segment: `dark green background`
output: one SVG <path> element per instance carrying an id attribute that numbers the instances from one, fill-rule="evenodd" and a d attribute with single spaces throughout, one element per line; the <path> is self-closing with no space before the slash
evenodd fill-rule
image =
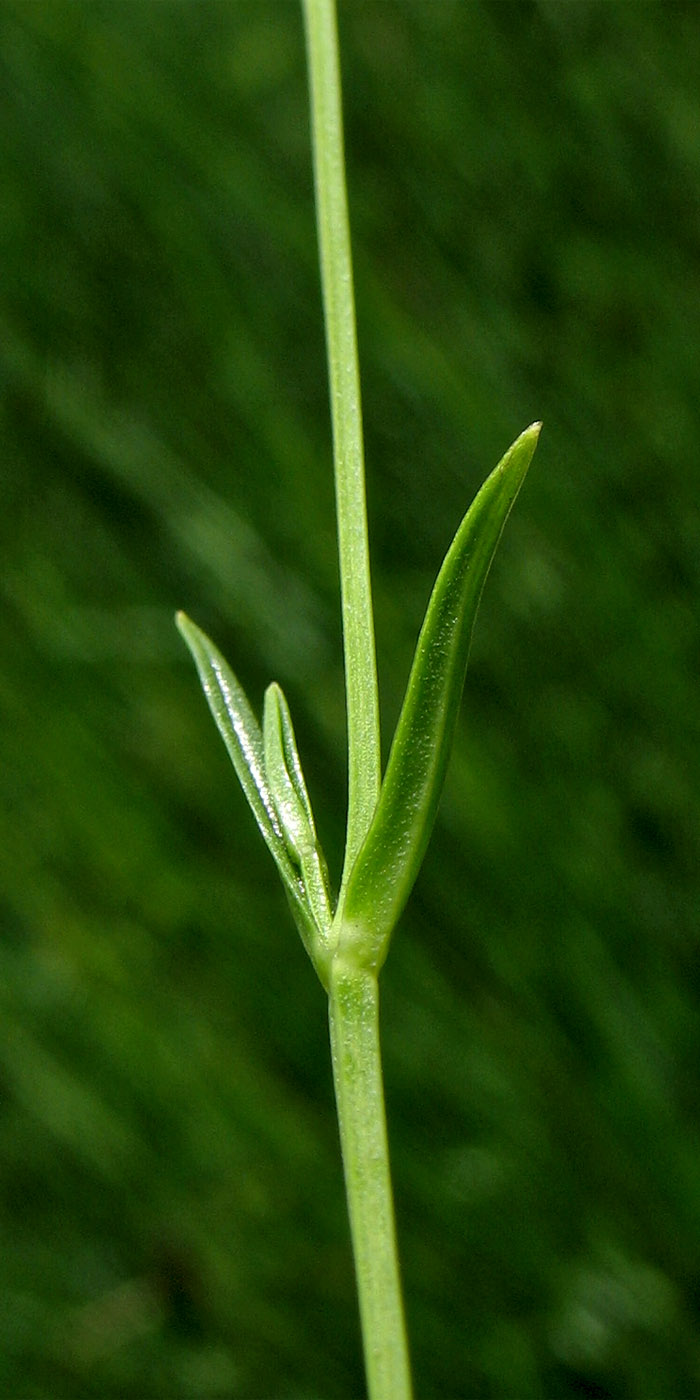
<path id="1" fill-rule="evenodd" d="M 171 619 L 181 605 L 218 640 L 256 704 L 273 676 L 287 691 L 323 839 L 336 876 L 342 847 L 345 777 L 343 694 L 327 397 L 300 12 L 293 1 L 4 0 L 0 14 L 1 699 L 0 1392 L 14 1400 L 186 1400 L 359 1397 L 363 1383 L 328 1058 L 324 1001 Z M 420 1397 L 686 1399 L 700 1387 L 700 1048 L 697 892 L 700 299 L 700 11 L 699 6 L 590 0 L 471 4 L 460 0 L 366 0 L 341 4 L 341 34 L 385 749 L 431 582 L 469 499 L 514 436 L 535 417 L 546 422 L 539 450 L 488 582 L 438 828 L 383 976 L 385 1070 L 407 1306 Z"/>

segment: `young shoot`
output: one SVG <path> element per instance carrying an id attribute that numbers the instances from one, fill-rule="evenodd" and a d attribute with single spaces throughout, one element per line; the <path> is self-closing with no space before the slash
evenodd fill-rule
<path id="1" fill-rule="evenodd" d="M 533 423 L 510 447 L 472 502 L 446 555 L 430 597 L 384 775 L 379 770 L 379 711 L 365 498 L 360 396 L 345 176 L 335 0 L 302 0 L 308 55 L 317 218 L 330 385 L 346 687 L 349 786 L 345 857 L 337 905 L 332 906 L 325 862 L 300 761 L 288 705 L 279 684 L 272 682 L 265 693 L 262 729 L 237 678 L 212 641 L 182 612 L 176 622 L 194 658 L 206 698 L 262 835 L 274 859 L 301 938 L 328 997 L 333 1071 L 370 1400 L 410 1400 L 411 1384 L 395 1234 L 379 1042 L 378 977 L 393 932 L 417 876 L 435 820 L 459 708 L 474 623 L 486 577 L 506 521 L 535 452 L 541 424 Z"/>

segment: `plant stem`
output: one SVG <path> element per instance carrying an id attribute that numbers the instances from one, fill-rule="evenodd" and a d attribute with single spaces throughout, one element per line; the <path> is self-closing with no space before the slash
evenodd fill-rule
<path id="1" fill-rule="evenodd" d="M 377 978 L 371 973 L 346 967 L 336 958 L 330 975 L 329 1006 L 333 1070 L 359 1299 L 369 1400 L 411 1400 L 411 1381 L 397 1255 L 385 1115 L 379 1037 Z"/>
<path id="2" fill-rule="evenodd" d="M 381 781 L 378 696 L 365 494 L 360 391 L 343 144 L 341 96 L 335 0 L 303 0 L 311 92 L 311 117 L 319 246 L 329 369 L 339 547 L 348 731 L 348 812 L 345 856 L 339 912 L 347 880 L 370 825 L 379 795 Z M 377 981 L 372 973 L 351 967 L 337 954 L 329 969 L 329 1013 L 334 1078 L 370 1400 L 410 1400 L 411 1386 L 396 1244 L 380 1056 Z"/>
<path id="3" fill-rule="evenodd" d="M 367 832 L 378 796 L 380 783 L 379 711 L 366 511 L 360 389 L 355 322 L 349 224 L 345 181 L 341 95 L 335 0 L 303 0 L 311 92 L 311 117 L 318 233 L 325 318 L 333 434 L 345 667 L 348 738 L 348 818 L 342 890 Z"/>

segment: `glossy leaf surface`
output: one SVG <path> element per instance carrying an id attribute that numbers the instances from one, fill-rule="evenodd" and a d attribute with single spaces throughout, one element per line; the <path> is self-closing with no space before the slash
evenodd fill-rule
<path id="1" fill-rule="evenodd" d="M 434 822 L 460 702 L 473 627 L 484 583 L 506 520 L 532 459 L 541 426 L 538 422 L 521 434 L 483 485 L 463 521 L 445 559 L 429 601 L 374 818 L 354 866 L 338 916 L 339 951 L 361 965 L 377 969 L 384 960 L 390 936 L 413 886 Z"/>
<path id="2" fill-rule="evenodd" d="M 302 850 L 316 843 L 315 823 L 298 753 L 289 707 L 280 686 L 273 681 L 266 691 L 264 703 L 263 728 L 263 744 L 266 776 L 284 837 L 295 863 L 300 864 Z"/>
<path id="3" fill-rule="evenodd" d="M 326 879 L 324 859 L 319 847 L 313 815 L 299 756 L 289 708 L 281 687 L 273 682 L 266 691 L 264 705 L 263 740 L 266 775 L 282 833 L 292 861 L 300 870 L 307 898 L 319 930 L 328 934 L 332 921 Z"/>
<path id="4" fill-rule="evenodd" d="M 266 774 L 262 733 L 245 693 L 232 670 L 212 641 L 182 611 L 176 617 L 178 628 L 192 653 L 209 706 L 255 818 L 280 872 L 304 944 L 311 957 L 317 936 L 316 923 L 307 898 L 300 870 L 292 860 Z"/>

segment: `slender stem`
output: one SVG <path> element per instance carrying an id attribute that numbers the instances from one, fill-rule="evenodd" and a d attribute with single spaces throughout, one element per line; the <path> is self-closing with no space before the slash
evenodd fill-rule
<path id="1" fill-rule="evenodd" d="M 374 974 L 347 968 L 336 958 L 331 974 L 329 994 L 330 1026 L 334 1079 L 348 1204 L 355 1261 L 368 1388 L 370 1400 L 411 1400 L 411 1381 L 398 1264 L 384 1103 L 378 1021 L 378 984 Z"/>
<path id="2" fill-rule="evenodd" d="M 310 80 L 317 218 L 329 369 L 339 547 L 348 726 L 349 797 L 345 857 L 340 906 L 348 877 L 370 825 L 380 789 L 379 713 L 365 495 L 360 391 L 344 161 L 341 96 L 335 0 L 303 0 Z M 378 1020 L 378 989 L 375 975 L 347 966 L 337 954 L 329 972 L 329 1009 L 334 1078 L 370 1400 L 410 1400 L 411 1386 L 399 1275 L 384 1106 Z"/>
<path id="3" fill-rule="evenodd" d="M 348 813 L 343 888 L 367 831 L 378 797 L 380 781 L 379 711 L 366 511 L 360 389 L 356 337 L 349 226 L 345 180 L 341 96 L 335 0 L 302 0 L 305 20 L 311 95 L 311 116 L 319 245 L 329 368 L 339 546 L 348 729 Z"/>

